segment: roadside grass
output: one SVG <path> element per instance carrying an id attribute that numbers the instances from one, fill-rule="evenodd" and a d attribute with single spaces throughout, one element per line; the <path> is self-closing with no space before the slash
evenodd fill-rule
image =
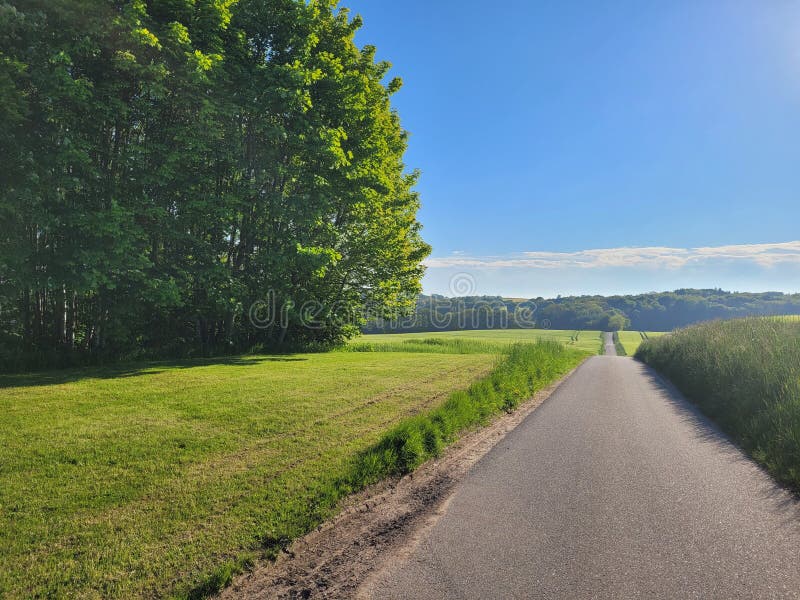
<path id="1" fill-rule="evenodd" d="M 614 331 L 612 334 L 612 338 L 617 356 L 626 356 L 628 355 L 624 345 L 622 343 L 620 337 L 620 332 Z"/>
<path id="2" fill-rule="evenodd" d="M 778 480 L 796 491 L 800 491 L 800 321 L 794 319 L 748 318 L 706 323 L 679 330 L 661 338 L 648 340 L 639 347 L 636 357 L 666 375 L 684 394 L 707 414 L 746 451 Z"/>
<path id="3" fill-rule="evenodd" d="M 489 376 L 474 383 L 467 390 L 452 393 L 446 402 L 430 411 L 407 420 L 384 436 L 380 442 L 360 455 L 351 474 L 352 487 L 356 489 L 390 475 L 408 473 L 427 460 L 434 457 L 464 429 L 471 426 L 486 423 L 491 416 L 502 411 L 510 412 L 535 392 L 561 377 L 578 365 L 589 354 L 569 349 L 555 341 L 541 341 L 534 344 L 514 344 L 505 359 L 497 365 Z"/>
<path id="4" fill-rule="evenodd" d="M 624 354 L 619 352 L 619 347 L 617 353 L 621 355 L 634 356 L 641 343 L 648 339 L 653 339 L 664 335 L 663 332 L 624 331 L 619 331 L 617 337 L 621 345 L 624 350 Z"/>
<path id="5" fill-rule="evenodd" d="M 540 329 L 493 329 L 489 330 L 467 330 L 424 332 L 389 334 L 373 334 L 363 335 L 350 342 L 351 347 L 366 343 L 373 345 L 374 349 L 378 351 L 378 344 L 395 343 L 435 339 L 444 340 L 470 340 L 492 344 L 497 348 L 520 342 L 553 341 L 563 344 L 570 348 L 594 354 L 602 353 L 602 332 L 596 331 L 554 330 Z"/>
<path id="6" fill-rule="evenodd" d="M 464 428 L 485 421 L 495 411 L 508 409 L 579 363 L 587 355 L 555 343 L 522 346 L 502 344 L 503 352 L 488 352 L 489 347 L 460 342 L 444 353 L 440 344 L 422 342 L 413 352 L 336 352 L 287 356 L 252 356 L 210 361 L 184 361 L 0 377 L 0 597 L 73 597 L 96 598 L 163 597 L 195 598 L 213 594 L 256 560 L 277 555 L 284 546 L 335 513 L 341 497 L 389 474 L 405 473 L 439 451 Z"/>

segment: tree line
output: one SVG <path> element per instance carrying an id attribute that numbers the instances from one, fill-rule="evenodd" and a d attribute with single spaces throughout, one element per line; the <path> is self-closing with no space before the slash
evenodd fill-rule
<path id="1" fill-rule="evenodd" d="M 764 315 L 800 315 L 800 294 L 786 294 L 778 292 L 758 293 L 729 292 L 717 289 L 682 289 L 671 292 L 632 295 L 559 297 L 554 299 L 537 298 L 526 300 L 487 296 L 456 298 L 420 295 L 413 315 L 396 319 L 373 319 L 363 328 L 366 333 L 508 328 L 540 328 L 614 331 L 628 329 L 643 331 L 668 331 L 702 321 Z"/>
<path id="2" fill-rule="evenodd" d="M 359 329 L 352 317 L 366 306 L 379 315 L 411 308 L 420 289 L 421 261 L 430 251 L 420 235 L 415 175 L 402 163 L 408 137 L 389 101 L 402 82 L 387 78 L 389 63 L 376 60 L 374 46 L 358 47 L 353 38 L 362 22 L 329 0 L 0 0 L 0 359 L 7 368 L 145 356 L 191 356 L 246 350 L 257 345 L 291 347 L 337 343 Z M 281 315 L 273 320 L 253 319 L 253 306 Z"/>

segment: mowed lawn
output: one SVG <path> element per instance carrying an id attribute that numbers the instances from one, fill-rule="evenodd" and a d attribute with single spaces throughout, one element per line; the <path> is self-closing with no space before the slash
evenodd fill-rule
<path id="1" fill-rule="evenodd" d="M 374 334 L 364 335 L 354 340 L 351 344 L 393 344 L 402 343 L 417 346 L 416 342 L 435 339 L 451 340 L 460 339 L 471 342 L 483 342 L 488 350 L 519 342 L 534 342 L 538 340 L 550 340 L 559 342 L 570 348 L 599 354 L 601 346 L 601 331 L 552 330 L 536 329 L 494 329 L 492 330 L 469 330 L 425 332 L 390 334 Z"/>
<path id="2" fill-rule="evenodd" d="M 464 388 L 490 371 L 498 358 L 493 354 L 367 353 L 336 352 L 323 354 L 248 357 L 212 362 L 198 361 L 122 369 L 64 371 L 38 375 L 0 377 L 0 597 L 145 597 L 188 594 L 219 566 L 297 535 L 331 509 L 314 505 L 321 491 L 344 472 L 349 459 L 400 420 L 444 400 L 451 391 Z"/>
<path id="3" fill-rule="evenodd" d="M 620 331 L 618 334 L 620 342 L 628 356 L 633 356 L 643 341 L 647 339 L 660 337 L 666 334 L 663 332 L 650 332 L 628 331 Z"/>

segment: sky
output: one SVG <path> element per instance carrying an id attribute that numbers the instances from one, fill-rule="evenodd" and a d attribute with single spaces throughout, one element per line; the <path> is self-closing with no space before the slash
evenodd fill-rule
<path id="1" fill-rule="evenodd" d="M 377 58 L 389 61 L 405 85 L 392 101 L 410 135 L 406 168 L 420 170 L 422 236 L 434 247 L 423 284 L 425 292 L 452 295 L 471 293 L 520 297 L 659 291 L 681 287 L 717 287 L 741 291 L 800 291 L 800 2 L 784 0 L 563 1 L 344 0 L 340 3 L 365 20 L 356 42 L 378 46 Z"/>

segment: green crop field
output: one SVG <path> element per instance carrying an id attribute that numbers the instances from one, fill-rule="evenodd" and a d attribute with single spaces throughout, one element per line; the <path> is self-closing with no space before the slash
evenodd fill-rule
<path id="1" fill-rule="evenodd" d="M 376 441 L 385 430 L 402 419 L 444 400 L 447 394 L 486 374 L 498 358 L 490 354 L 342 353 L 248 357 L 213 363 L 189 362 L 122 369 L 61 371 L 38 375 L 0 377 L 0 597 L 61 596 L 117 597 L 162 595 L 170 589 L 179 592 L 224 561 L 260 544 L 301 532 L 313 515 L 315 491 L 341 472 L 348 458 Z"/>
<path id="2" fill-rule="evenodd" d="M 453 339 L 403 346 L 406 351 L 338 352 L 284 356 L 258 356 L 0 376 L 0 597 L 189 597 L 218 589 L 236 571 L 261 556 L 272 556 L 280 547 L 332 514 L 342 495 L 384 475 L 404 471 L 432 455 L 457 432 L 499 410 L 510 409 L 527 395 L 578 364 L 588 353 L 567 351 L 559 344 L 525 345 Z"/>
<path id="3" fill-rule="evenodd" d="M 664 332 L 650 332 L 628 331 L 620 331 L 618 334 L 619 340 L 628 356 L 633 356 L 636 352 L 643 341 L 647 339 L 656 338 L 664 335 Z"/>
<path id="4" fill-rule="evenodd" d="M 552 330 L 535 329 L 495 329 L 491 330 L 472 330 L 364 335 L 350 343 L 355 347 L 366 344 L 375 350 L 380 350 L 380 345 L 390 344 L 393 349 L 403 347 L 396 344 L 405 344 L 411 347 L 415 347 L 427 340 L 439 339 L 446 340 L 467 340 L 471 343 L 483 343 L 487 349 L 495 349 L 518 342 L 555 341 L 575 349 L 595 354 L 599 353 L 601 345 L 601 331 Z"/>

